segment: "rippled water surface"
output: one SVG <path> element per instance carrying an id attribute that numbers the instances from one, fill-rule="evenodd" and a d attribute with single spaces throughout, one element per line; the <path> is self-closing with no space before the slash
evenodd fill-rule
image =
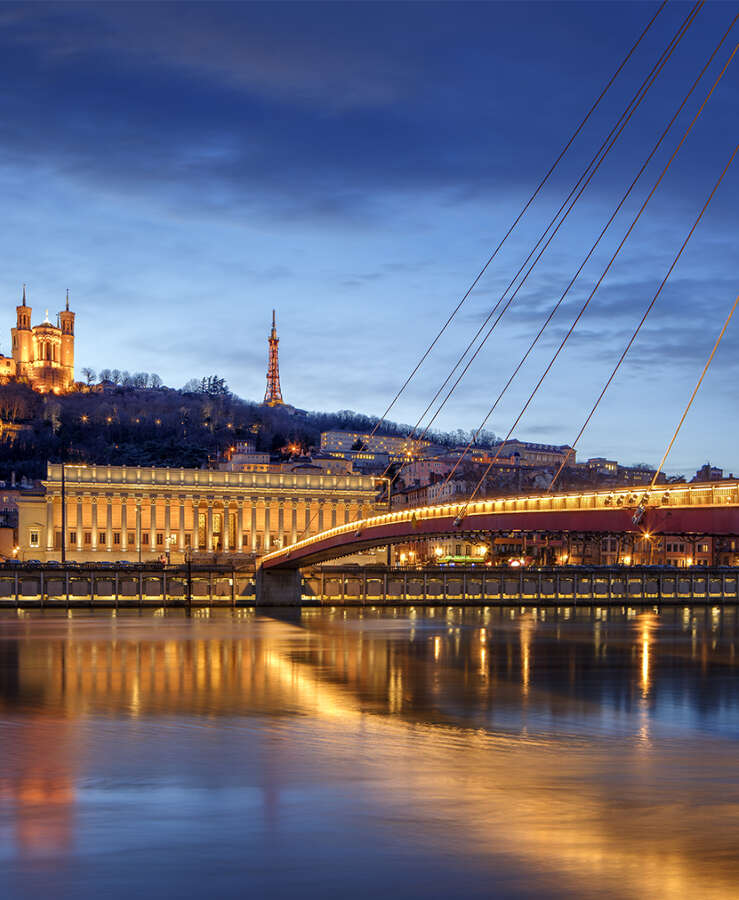
<path id="1" fill-rule="evenodd" d="M 278 619 L 243 611 L 144 613 L 0 614 L 0 893 L 1 897 L 301 897 L 339 898 L 524 897 L 735 898 L 739 883 L 739 687 L 737 679 L 737 608 L 636 610 L 406 609 L 393 610 L 312 610 Z"/>

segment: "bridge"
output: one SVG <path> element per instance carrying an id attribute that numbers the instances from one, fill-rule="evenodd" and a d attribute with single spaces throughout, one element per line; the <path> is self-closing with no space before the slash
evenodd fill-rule
<path id="1" fill-rule="evenodd" d="M 723 45 L 737 19 L 733 20 L 696 76 L 671 115 L 623 194 L 617 193 L 604 214 L 602 228 L 595 228 L 595 241 L 585 240 L 584 256 L 560 294 L 555 290 L 550 309 L 521 355 L 499 391 L 489 392 L 494 400 L 444 482 L 450 481 L 474 446 L 544 334 L 561 311 L 571 291 L 642 177 L 652 185 L 607 261 L 583 302 L 573 304 L 571 321 L 554 340 L 555 349 L 531 389 L 480 477 L 468 501 L 446 505 L 424 506 L 378 515 L 318 533 L 264 556 L 257 575 L 257 595 L 266 598 L 298 590 L 300 568 L 375 547 L 441 537 L 518 532 L 586 532 L 592 534 L 739 535 L 739 490 L 736 481 L 674 486 L 659 485 L 660 475 L 739 303 L 739 296 L 730 304 L 726 318 L 649 485 L 570 493 L 552 492 L 606 395 L 739 151 L 739 143 L 713 175 L 684 238 L 652 297 L 644 297 L 645 306 L 622 350 L 604 372 L 602 387 L 585 407 L 583 422 L 543 494 L 478 500 L 489 476 L 558 360 L 676 158 L 739 48 L 735 45 L 717 76 L 700 83 Z M 559 208 L 543 217 L 544 226 L 519 268 L 501 281 L 506 286 L 458 357 L 412 428 L 407 439 L 423 440 L 515 300 L 605 159 L 615 147 L 633 115 L 700 10 L 691 11 L 626 106 Z M 421 368 L 524 215 L 530 215 L 534 200 L 620 72 L 620 67 L 531 195 L 399 389 L 372 431 L 372 437 Z M 695 90 L 704 99 L 685 129 L 683 122 L 670 134 Z M 675 148 L 655 178 L 649 164 L 665 140 Z M 396 471 L 387 480 L 389 497 Z"/>
<path id="2" fill-rule="evenodd" d="M 739 480 L 708 483 L 664 485 L 652 491 L 644 487 L 556 494 L 529 495 L 479 500 L 471 503 L 411 508 L 379 515 L 330 529 L 275 551 L 262 558 L 257 578 L 257 602 L 277 602 L 286 593 L 294 596 L 300 585 L 299 570 L 329 560 L 338 560 L 357 551 L 418 540 L 518 532 L 592 533 L 643 536 L 682 534 L 721 536 L 739 534 Z"/>
<path id="3" fill-rule="evenodd" d="M 661 486 L 655 491 L 637 487 L 574 493 L 529 495 L 479 500 L 466 505 L 462 503 L 411 508 L 375 516 L 330 529 L 263 556 L 260 567 L 266 571 L 294 569 L 345 556 L 362 550 L 414 540 L 502 532 L 580 532 L 647 535 L 670 534 L 739 535 L 739 481 L 720 482 Z"/>

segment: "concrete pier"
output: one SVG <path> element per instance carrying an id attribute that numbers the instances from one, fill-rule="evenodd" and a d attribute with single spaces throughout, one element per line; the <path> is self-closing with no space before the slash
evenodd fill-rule
<path id="1" fill-rule="evenodd" d="M 290 569 L 266 570 L 259 568 L 256 575 L 256 607 L 296 606 L 302 603 L 302 577 L 299 569 Z"/>

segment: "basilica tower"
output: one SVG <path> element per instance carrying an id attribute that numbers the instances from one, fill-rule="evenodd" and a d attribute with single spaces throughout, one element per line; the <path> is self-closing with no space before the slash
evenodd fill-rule
<path id="1" fill-rule="evenodd" d="M 22 297 L 22 304 L 16 307 L 17 315 L 17 326 L 11 330 L 12 346 L 12 356 L 16 364 L 16 376 L 24 376 L 28 374 L 28 369 L 34 358 L 33 335 L 31 324 L 31 307 L 26 305 L 26 288 L 24 283 Z"/>
<path id="2" fill-rule="evenodd" d="M 74 327 L 75 313 L 70 311 L 69 304 L 69 292 L 67 289 L 65 310 L 59 313 L 59 318 L 61 330 L 61 356 L 60 360 L 63 371 L 63 376 L 68 385 L 72 383 L 74 379 Z"/>

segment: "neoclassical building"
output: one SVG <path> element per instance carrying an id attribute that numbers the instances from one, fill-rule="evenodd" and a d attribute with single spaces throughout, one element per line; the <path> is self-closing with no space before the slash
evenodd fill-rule
<path id="1" fill-rule="evenodd" d="M 44 322 L 35 326 L 31 325 L 31 307 L 26 304 L 26 290 L 24 285 L 21 305 L 17 306 L 17 324 L 11 331 L 12 357 L 0 356 L 0 379 L 26 379 L 36 391 L 62 393 L 68 390 L 74 381 L 74 329 L 75 313 L 69 310 L 69 293 L 67 292 L 65 309 L 57 314 L 57 324 L 52 324 L 48 318 L 48 310 Z"/>
<path id="2" fill-rule="evenodd" d="M 308 532 L 312 534 L 375 513 L 376 478 L 357 474 L 330 474 L 316 470 L 309 472 L 257 471 L 253 472 L 64 464 L 64 490 L 66 510 L 65 547 L 68 561 L 119 560 L 144 561 L 158 558 L 169 550 L 173 554 L 195 553 L 256 554 L 293 542 Z M 18 527 L 20 559 L 59 560 L 62 544 L 62 464 L 48 464 L 44 490 L 20 500 Z"/>

